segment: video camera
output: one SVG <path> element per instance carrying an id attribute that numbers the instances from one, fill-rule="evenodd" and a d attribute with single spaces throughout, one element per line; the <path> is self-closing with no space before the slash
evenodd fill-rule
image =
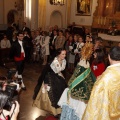
<path id="1" fill-rule="evenodd" d="M 0 89 L 4 91 L 5 91 L 8 96 L 8 99 L 4 107 L 2 108 L 5 109 L 9 111 L 11 109 L 12 105 L 12 104 L 16 103 L 14 101 L 18 98 L 15 96 L 18 96 L 18 89 L 20 89 L 20 87 L 19 87 L 21 83 L 21 80 L 20 79 L 12 80 L 8 79 L 7 81 L 7 78 L 3 76 L 4 77 L 0 76 Z"/>

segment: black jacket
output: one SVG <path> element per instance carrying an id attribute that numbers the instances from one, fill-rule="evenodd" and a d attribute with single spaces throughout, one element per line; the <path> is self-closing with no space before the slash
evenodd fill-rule
<path id="1" fill-rule="evenodd" d="M 30 28 L 26 27 L 23 27 L 22 31 L 24 32 L 27 31 L 29 35 L 30 33 Z"/>
<path id="2" fill-rule="evenodd" d="M 53 40 L 54 40 L 54 45 L 57 37 L 57 35 L 55 39 L 54 38 L 54 36 L 50 38 L 50 44 L 48 44 L 54 48 L 56 47 L 52 44 Z"/>
<path id="3" fill-rule="evenodd" d="M 12 45 L 11 49 L 10 50 L 10 58 L 19 57 L 20 57 L 21 53 L 21 47 L 17 39 Z M 23 42 L 23 48 L 25 51 L 25 46 Z"/>

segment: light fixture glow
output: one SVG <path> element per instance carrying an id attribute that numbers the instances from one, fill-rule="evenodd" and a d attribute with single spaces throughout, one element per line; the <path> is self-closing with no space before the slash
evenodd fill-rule
<path id="1" fill-rule="evenodd" d="M 30 19 L 31 19 L 31 0 L 26 0 L 26 17 Z"/>

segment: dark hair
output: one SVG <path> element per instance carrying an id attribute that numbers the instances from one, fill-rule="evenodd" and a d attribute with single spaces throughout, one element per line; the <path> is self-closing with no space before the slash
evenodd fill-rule
<path id="1" fill-rule="evenodd" d="M 8 99 L 8 96 L 5 91 L 0 90 L 0 110 L 3 109 L 3 108 L 5 105 Z"/>
<path id="2" fill-rule="evenodd" d="M 47 65 L 52 63 L 55 57 L 56 57 L 61 54 L 62 51 L 67 51 L 63 48 L 58 48 L 55 52 L 55 53 L 49 60 Z"/>
<path id="3" fill-rule="evenodd" d="M 59 30 L 59 32 L 63 33 L 63 30 Z"/>
<path id="4" fill-rule="evenodd" d="M 49 35 L 47 31 L 42 31 L 42 35 L 48 36 Z"/>
<path id="5" fill-rule="evenodd" d="M 60 55 L 62 51 L 67 51 L 63 48 L 58 48 L 56 51 L 56 56 Z"/>
<path id="6" fill-rule="evenodd" d="M 104 40 L 100 37 L 98 37 L 94 39 L 96 40 L 94 41 L 98 41 L 102 42 Z"/>
<path id="7" fill-rule="evenodd" d="M 82 38 L 83 41 L 83 36 L 79 35 L 78 37 L 79 38 L 77 39 Z"/>
<path id="8" fill-rule="evenodd" d="M 54 28 L 53 32 L 56 31 L 57 32 L 56 28 L 55 30 Z"/>
<path id="9" fill-rule="evenodd" d="M 109 54 L 111 59 L 116 61 L 120 61 L 120 47 L 119 46 L 115 46 L 111 48 L 108 54 Z"/>
<path id="10" fill-rule="evenodd" d="M 93 52 L 97 54 L 97 56 L 94 60 L 93 63 L 96 64 L 103 62 L 104 62 L 104 53 L 102 49 L 97 49 Z"/>
<path id="11" fill-rule="evenodd" d="M 23 34 L 22 30 L 21 32 L 20 30 L 17 34 L 18 37 L 20 34 Z"/>

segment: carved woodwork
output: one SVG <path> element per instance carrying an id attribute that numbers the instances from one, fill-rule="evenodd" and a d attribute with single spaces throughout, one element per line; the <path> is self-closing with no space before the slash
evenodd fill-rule
<path id="1" fill-rule="evenodd" d="M 112 26 L 112 22 L 114 21 L 117 29 L 120 30 L 120 0 L 98 0 L 98 6 L 97 6 L 95 11 L 93 15 L 93 19 L 92 28 L 96 28 L 95 29 L 99 31 L 97 32 L 105 32 L 110 28 L 108 27 Z"/>

